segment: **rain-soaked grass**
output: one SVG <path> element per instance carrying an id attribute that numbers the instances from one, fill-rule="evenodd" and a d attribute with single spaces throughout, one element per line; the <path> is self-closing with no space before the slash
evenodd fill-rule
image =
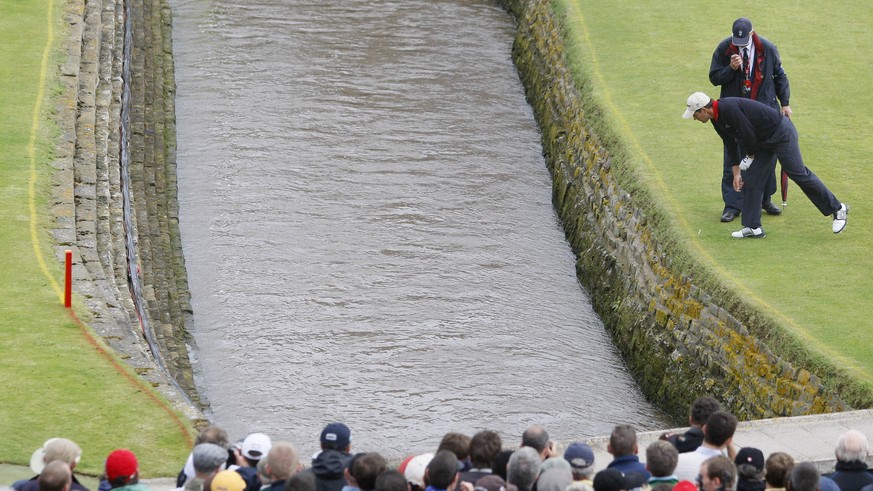
<path id="1" fill-rule="evenodd" d="M 78 325 L 62 304 L 57 285 L 63 281 L 61 266 L 54 254 L 48 229 L 51 224 L 48 205 L 52 152 L 58 136 L 48 108 L 54 107 L 60 55 L 46 57 L 46 77 L 42 77 L 43 58 L 47 43 L 53 38 L 52 49 L 59 49 L 64 27 L 60 17 L 65 3 L 58 0 L 31 0 L 0 3 L 0 157 L 0 292 L 0 384 L 4 389 L 0 404 L 0 432 L 4 443 L 0 447 L 0 462 L 28 464 L 31 453 L 51 437 L 65 436 L 77 442 L 84 450 L 78 471 L 97 475 L 102 471 L 104 458 L 113 448 L 126 447 L 138 454 L 144 475 L 175 475 L 188 450 L 186 435 L 151 391 L 115 366 L 116 359 L 101 353 L 88 335 L 94 332 Z M 38 258 L 43 258 L 47 272 L 41 267 Z"/>
<path id="2" fill-rule="evenodd" d="M 591 99 L 606 109 L 605 131 L 616 133 L 632 155 L 626 165 L 647 183 L 653 198 L 670 218 L 670 231 L 692 256 L 739 295 L 764 312 L 802 344 L 866 383 L 873 379 L 873 318 L 868 300 L 873 291 L 873 231 L 871 221 L 869 159 L 873 141 L 873 130 L 864 120 L 873 108 L 868 92 L 873 69 L 865 60 L 873 45 L 867 29 L 873 19 L 873 5 L 857 0 L 822 7 L 784 2 L 719 4 L 689 0 L 670 2 L 623 0 L 608 2 L 554 0 L 559 10 L 565 12 L 570 41 L 569 56 L 579 77 L 592 87 Z M 776 43 L 791 84 L 791 104 L 805 162 L 843 202 L 851 204 L 848 228 L 838 236 L 831 232 L 831 216 L 823 217 L 795 185 L 789 184 L 788 203 L 782 216 L 762 218 L 768 238 L 756 241 L 730 239 L 730 232 L 740 228 L 739 221 L 725 225 L 718 220 L 722 210 L 720 187 L 722 143 L 709 124 L 681 119 L 687 96 L 700 90 L 717 99 L 719 92 L 708 80 L 708 69 L 715 46 L 728 35 L 735 18 L 749 16 L 757 32 Z M 773 202 L 782 202 L 778 191 Z"/>

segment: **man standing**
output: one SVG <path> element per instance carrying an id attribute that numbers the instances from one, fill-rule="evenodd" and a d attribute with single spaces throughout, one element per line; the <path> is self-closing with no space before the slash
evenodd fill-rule
<path id="1" fill-rule="evenodd" d="M 726 449 L 730 448 L 737 425 L 737 418 L 726 411 L 717 411 L 710 416 L 703 428 L 705 437 L 703 444 L 693 452 L 679 454 L 677 465 L 674 472 L 678 480 L 694 481 L 697 477 L 702 463 L 708 459 L 714 457 L 722 456 Z M 735 465 L 729 460 L 731 466 Z"/>
<path id="2" fill-rule="evenodd" d="M 660 438 L 669 442 L 674 445 L 679 453 L 684 453 L 693 451 L 701 445 L 704 438 L 702 426 L 711 414 L 720 409 L 720 403 L 712 397 L 702 396 L 696 399 L 692 405 L 689 416 L 689 430 L 682 434 L 665 433 Z"/>
<path id="3" fill-rule="evenodd" d="M 783 169 L 824 216 L 833 215 L 832 232 L 841 233 L 847 223 L 848 206 L 840 202 L 818 177 L 804 165 L 798 142 L 798 133 L 791 120 L 775 109 L 755 100 L 730 97 L 713 101 L 705 94 L 697 91 L 688 98 L 686 112 L 682 115 L 686 119 L 693 118 L 702 123 L 711 122 L 715 130 L 722 139 L 732 161 L 733 183 L 735 191 L 743 190 L 742 209 L 742 230 L 731 233 L 734 238 L 762 238 L 767 236 L 761 226 L 761 202 L 764 191 L 764 183 L 768 174 L 773 174 L 775 166 L 775 156 L 779 158 Z"/>
<path id="4" fill-rule="evenodd" d="M 638 453 L 639 449 L 635 430 L 629 425 L 617 425 L 612 432 L 608 443 L 607 450 L 614 458 L 607 466 L 607 468 L 619 470 L 624 473 L 637 472 L 643 475 L 646 481 L 650 478 L 651 474 L 646 468 L 644 464 L 639 461 Z"/>
<path id="5" fill-rule="evenodd" d="M 733 97 L 743 97 L 759 101 L 781 111 L 784 116 L 790 117 L 792 113 L 789 103 L 790 90 L 788 78 L 783 69 L 778 51 L 774 44 L 754 32 L 751 21 L 746 18 L 739 18 L 733 23 L 732 36 L 725 39 L 717 46 L 713 54 L 709 74 L 710 80 L 714 86 L 721 86 L 720 98 Z M 741 193 L 734 189 L 732 168 L 737 162 L 731 159 L 727 143 L 725 142 L 722 180 L 721 184 L 724 206 L 721 222 L 731 222 L 741 213 L 742 197 Z M 776 189 L 776 181 L 772 170 L 764 179 L 763 197 L 761 202 L 763 210 L 772 215 L 779 215 L 783 211 L 770 200 Z"/>
<path id="6" fill-rule="evenodd" d="M 873 484 L 873 477 L 866 463 L 869 452 L 867 440 L 864 434 L 856 430 L 849 430 L 839 437 L 835 451 L 836 463 L 834 472 L 826 475 L 838 485 L 841 491 L 859 491 L 862 487 Z"/>

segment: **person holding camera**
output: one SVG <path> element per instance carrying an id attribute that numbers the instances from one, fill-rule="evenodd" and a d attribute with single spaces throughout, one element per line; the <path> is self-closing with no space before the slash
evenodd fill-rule
<path id="1" fill-rule="evenodd" d="M 720 42 L 713 53 L 709 74 L 710 81 L 715 86 L 721 86 L 720 98 L 733 97 L 741 97 L 756 100 L 778 110 L 785 116 L 790 118 L 793 113 L 789 105 L 790 90 L 788 78 L 783 69 L 779 52 L 773 43 L 754 32 L 751 21 L 746 18 L 738 18 L 732 26 L 732 35 Z M 724 206 L 721 222 L 731 222 L 742 213 L 742 192 L 734 189 L 732 167 L 737 163 L 729 158 L 729 149 L 725 145 L 721 186 Z M 767 214 L 778 215 L 782 213 L 781 208 L 772 203 L 771 197 L 777 190 L 774 172 L 770 172 L 765 181 L 762 208 Z"/>

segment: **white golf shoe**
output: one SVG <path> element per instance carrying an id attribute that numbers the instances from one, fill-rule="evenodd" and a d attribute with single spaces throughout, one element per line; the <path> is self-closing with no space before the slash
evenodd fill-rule
<path id="1" fill-rule="evenodd" d="M 834 218 L 832 227 L 834 234 L 838 234 L 846 227 L 847 223 L 847 215 L 849 211 L 849 206 L 841 202 L 841 208 L 836 212 L 833 215 Z"/>
<path id="2" fill-rule="evenodd" d="M 762 238 L 766 237 L 766 234 L 761 227 L 753 229 L 748 227 L 744 227 L 744 228 L 731 234 L 732 238 Z"/>

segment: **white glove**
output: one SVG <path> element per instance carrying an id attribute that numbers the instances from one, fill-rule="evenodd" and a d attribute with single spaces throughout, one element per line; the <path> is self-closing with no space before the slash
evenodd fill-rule
<path id="1" fill-rule="evenodd" d="M 754 159 L 754 157 L 748 155 L 742 159 L 739 165 L 740 170 L 743 171 L 747 170 L 750 166 Z"/>

